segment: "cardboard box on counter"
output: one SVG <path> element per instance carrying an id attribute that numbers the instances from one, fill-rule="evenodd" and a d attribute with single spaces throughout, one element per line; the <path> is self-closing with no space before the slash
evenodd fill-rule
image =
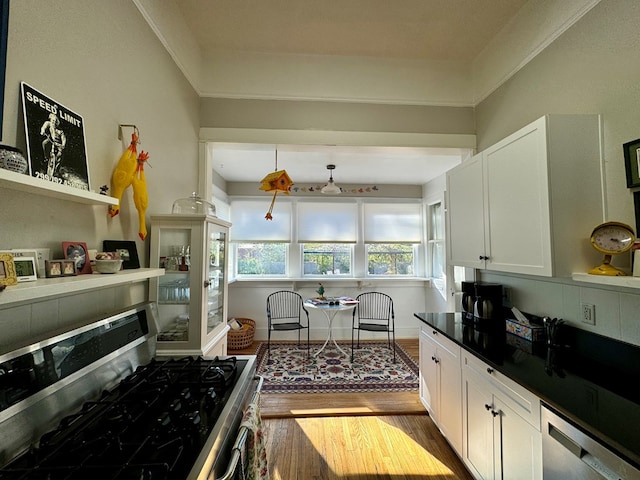
<path id="1" fill-rule="evenodd" d="M 545 328 L 542 326 L 532 324 L 528 325 L 522 323 L 515 319 L 506 319 L 506 331 L 517 336 L 532 342 L 544 341 L 546 337 Z"/>

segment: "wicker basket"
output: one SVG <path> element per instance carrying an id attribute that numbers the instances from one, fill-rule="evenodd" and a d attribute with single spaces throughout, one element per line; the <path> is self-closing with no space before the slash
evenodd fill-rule
<path id="1" fill-rule="evenodd" d="M 241 350 L 249 347 L 252 345 L 255 331 L 255 321 L 248 318 L 236 318 L 236 319 L 242 326 L 242 328 L 237 330 L 229 330 L 227 333 L 227 350 Z"/>

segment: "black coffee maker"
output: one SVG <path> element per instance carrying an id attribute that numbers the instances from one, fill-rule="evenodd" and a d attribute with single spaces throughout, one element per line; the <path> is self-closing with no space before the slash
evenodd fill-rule
<path id="1" fill-rule="evenodd" d="M 464 320 L 473 322 L 474 318 L 474 309 L 476 298 L 476 283 L 472 281 L 462 281 L 461 287 L 462 295 L 462 300 L 461 309 L 463 321 Z"/>
<path id="2" fill-rule="evenodd" d="M 503 319 L 503 308 L 502 304 L 503 296 L 503 288 L 501 284 L 481 283 L 475 283 L 475 299 L 473 311 L 474 321 L 481 324 L 485 324 L 495 322 Z"/>

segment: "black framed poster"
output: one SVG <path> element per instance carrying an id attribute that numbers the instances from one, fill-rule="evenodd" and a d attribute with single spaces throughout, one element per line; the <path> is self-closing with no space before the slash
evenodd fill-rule
<path id="1" fill-rule="evenodd" d="M 8 32 L 9 0 L 0 0 L 0 141 L 2 138 L 2 134 L 4 102 L 5 78 L 7 50 Z"/>
<path id="2" fill-rule="evenodd" d="M 29 171 L 31 176 L 56 183 L 84 190 L 90 190 L 88 165 L 85 142 L 84 127 L 84 121 L 81 116 L 23 82 L 21 88 L 29 164 Z"/>

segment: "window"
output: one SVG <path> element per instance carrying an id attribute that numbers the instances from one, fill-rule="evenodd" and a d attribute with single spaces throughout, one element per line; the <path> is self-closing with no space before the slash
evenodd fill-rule
<path id="1" fill-rule="evenodd" d="M 434 286 L 445 295 L 445 260 L 443 223 L 444 225 L 442 202 L 437 202 L 428 205 L 428 220 L 429 224 L 428 233 L 427 248 L 429 275 L 432 279 Z"/>
<path id="2" fill-rule="evenodd" d="M 273 212 L 273 220 L 267 222 L 264 217 L 269 205 L 268 198 L 238 197 L 231 199 L 230 261 L 233 265 L 230 277 L 290 277 L 295 278 L 333 275 L 342 277 L 365 276 L 404 277 L 424 276 L 427 260 L 423 233 L 425 208 L 421 200 L 399 200 L 387 201 L 346 198 L 338 199 L 289 198 L 277 200 Z"/>
<path id="3" fill-rule="evenodd" d="M 417 203 L 368 203 L 364 205 L 364 241 L 366 245 L 367 257 L 367 274 L 392 276 L 399 275 L 414 276 L 416 272 L 415 267 L 416 251 L 417 245 L 421 243 L 421 227 L 422 223 L 421 204 Z"/>
<path id="4" fill-rule="evenodd" d="M 352 262 L 352 247 L 347 244 L 333 244 L 307 243 L 303 245 L 303 275 L 350 275 Z"/>
<path id="5" fill-rule="evenodd" d="M 370 275 L 405 275 L 414 276 L 414 245 L 410 244 L 393 244 L 372 244 L 367 246 L 367 273 Z"/>
<path id="6" fill-rule="evenodd" d="M 283 243 L 259 243 L 239 242 L 236 247 L 237 275 L 256 275 L 279 276 L 286 275 L 287 244 Z"/>
<path id="7" fill-rule="evenodd" d="M 273 212 L 274 220 L 268 221 L 264 219 L 265 213 L 269 203 L 264 200 L 248 199 L 234 199 L 231 203 L 231 219 L 230 240 L 235 247 L 234 254 L 237 276 L 285 276 L 287 272 L 288 246 L 291 235 L 291 206 L 290 202 L 281 201 L 275 205 Z"/>

